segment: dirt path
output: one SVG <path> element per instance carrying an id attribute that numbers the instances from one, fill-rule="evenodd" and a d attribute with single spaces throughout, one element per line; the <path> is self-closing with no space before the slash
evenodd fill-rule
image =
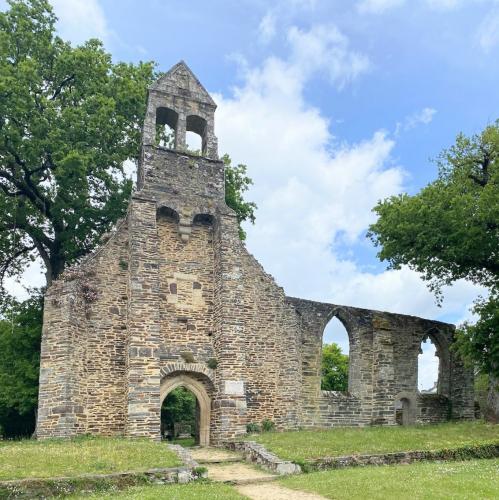
<path id="1" fill-rule="evenodd" d="M 194 448 L 190 449 L 191 457 L 199 463 L 216 463 L 220 462 L 243 461 L 243 458 L 241 454 L 227 450 L 214 448 Z"/>
<path id="2" fill-rule="evenodd" d="M 281 476 L 266 471 L 244 462 L 243 458 L 240 454 L 215 448 L 200 448 L 191 450 L 192 457 L 200 464 L 206 466 L 208 471 L 208 478 L 214 481 L 233 483 L 238 492 L 253 500 L 325 500 L 322 496 L 310 493 L 290 489 L 279 485 L 273 482 Z"/>
<path id="3" fill-rule="evenodd" d="M 243 484 L 264 481 L 275 480 L 277 476 L 248 464 L 244 463 L 230 463 L 228 464 L 219 464 L 207 465 L 208 473 L 208 478 L 215 481 L 228 482 L 233 482 L 237 484 Z"/>
<path id="4" fill-rule="evenodd" d="M 311 493 L 294 490 L 272 483 L 255 483 L 257 484 L 238 485 L 234 488 L 240 493 L 248 497 L 253 500 L 324 500 L 325 497 Z"/>

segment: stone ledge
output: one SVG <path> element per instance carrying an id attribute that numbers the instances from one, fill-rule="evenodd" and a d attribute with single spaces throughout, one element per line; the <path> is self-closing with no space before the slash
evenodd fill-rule
<path id="1" fill-rule="evenodd" d="M 189 466 L 188 467 L 158 468 L 141 471 L 132 471 L 104 474 L 87 474 L 71 477 L 33 478 L 29 478 L 16 480 L 0 481 L 0 498 L 12 499 L 17 498 L 46 498 L 54 496 L 63 496 L 78 492 L 90 493 L 94 491 L 117 490 L 132 486 L 147 484 L 158 484 L 187 483 L 204 476 L 206 474 L 196 471 L 195 467 Z"/>
<path id="2" fill-rule="evenodd" d="M 176 444 L 168 444 L 168 448 L 177 454 L 182 463 L 187 467 L 191 468 L 195 468 L 199 467 L 199 462 L 195 461 L 189 449 L 185 448 L 180 445 Z"/>
<path id="3" fill-rule="evenodd" d="M 242 452 L 245 460 L 260 465 L 269 470 L 280 475 L 284 475 L 297 474 L 301 473 L 301 468 L 299 465 L 292 462 L 283 460 L 267 450 L 264 446 L 253 441 L 247 441 L 243 442 L 232 442 L 227 444 L 227 448 L 233 450 Z"/>
<path id="4" fill-rule="evenodd" d="M 353 455 L 337 457 L 326 457 L 315 460 L 307 461 L 303 463 L 304 468 L 311 471 L 323 470 L 359 466 L 405 464 L 422 461 L 444 461 L 463 460 L 499 457 L 499 443 L 497 444 L 489 444 L 432 451 L 417 451 L 395 452 L 382 454 L 360 455 Z"/>

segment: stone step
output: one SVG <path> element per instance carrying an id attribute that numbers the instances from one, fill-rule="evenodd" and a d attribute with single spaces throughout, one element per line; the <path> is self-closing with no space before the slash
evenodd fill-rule
<path id="1" fill-rule="evenodd" d="M 208 459 L 210 458 L 195 460 L 201 465 L 215 464 L 234 463 L 240 463 L 244 462 L 244 458 L 242 457 L 229 457 L 225 458 L 214 458 Z"/>

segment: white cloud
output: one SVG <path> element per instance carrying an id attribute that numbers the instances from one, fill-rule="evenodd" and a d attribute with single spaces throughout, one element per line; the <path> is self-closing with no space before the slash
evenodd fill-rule
<path id="1" fill-rule="evenodd" d="M 438 112 L 433 108 L 429 107 L 425 107 L 419 111 L 412 114 L 406 117 L 403 122 L 397 123 L 396 127 L 395 136 L 402 130 L 407 131 L 413 129 L 419 125 L 427 125 L 432 122 L 434 115 Z"/>
<path id="2" fill-rule="evenodd" d="M 392 153 L 396 142 L 385 131 L 377 130 L 362 141 L 352 144 L 338 141 L 331 133 L 328 118 L 304 100 L 304 91 L 310 78 L 322 69 L 337 86 L 345 85 L 353 79 L 352 56 L 347 39 L 336 30 L 329 29 L 327 37 L 323 27 L 316 27 L 306 33 L 295 28 L 290 30 L 290 52 L 287 58 L 270 57 L 257 67 L 245 66 L 244 81 L 230 96 L 217 95 L 217 130 L 221 152 L 228 152 L 236 162 L 247 163 L 254 184 L 247 198 L 258 202 L 257 225 L 247 227 L 249 249 L 290 295 L 336 303 L 436 318 L 461 317 L 477 293 L 477 288 L 465 282 L 459 283 L 447 291 L 443 309 L 438 309 L 432 295 L 418 276 L 408 269 L 375 273 L 366 270 L 354 261 L 340 257 L 337 245 L 367 245 L 364 236 L 365 230 L 374 219 L 371 209 L 379 199 L 403 191 L 404 171 L 392 161 Z M 436 112 L 431 108 L 426 108 L 412 117 L 410 123 L 428 123 Z M 341 54 L 327 48 L 339 44 L 342 48 Z"/>
<path id="3" fill-rule="evenodd" d="M 302 78 L 307 78 L 317 71 L 325 71 L 332 82 L 341 87 L 350 82 L 369 69 L 370 65 L 368 57 L 360 53 L 350 49 L 348 40 L 334 25 L 317 25 L 307 32 L 296 27 L 292 27 L 288 32 L 288 39 L 291 49 L 291 67 L 297 68 L 302 74 Z"/>
<path id="4" fill-rule="evenodd" d="M 267 43 L 271 41 L 274 37 L 276 33 L 276 20 L 275 16 L 272 12 L 268 12 L 262 19 L 259 25 L 258 30 L 260 39 L 263 43 Z"/>
<path id="5" fill-rule="evenodd" d="M 405 2 L 405 0 L 362 0 L 357 3 L 357 10 L 363 14 L 368 13 L 372 13 L 376 14 L 384 12 L 395 7 L 402 6 Z"/>
<path id="6" fill-rule="evenodd" d="M 76 44 L 81 43 L 91 38 L 98 38 L 102 40 L 108 39 L 110 35 L 105 16 L 102 8 L 98 0 L 51 0 L 55 13 L 59 19 L 57 26 L 60 36 L 64 39 L 69 40 Z"/>
<path id="7" fill-rule="evenodd" d="M 490 11 L 484 19 L 479 27 L 477 33 L 479 44 L 486 53 L 499 44 L 499 8 Z"/>

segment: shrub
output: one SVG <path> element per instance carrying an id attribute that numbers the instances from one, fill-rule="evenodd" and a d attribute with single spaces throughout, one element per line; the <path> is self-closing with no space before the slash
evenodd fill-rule
<path id="1" fill-rule="evenodd" d="M 256 423 L 252 422 L 247 424 L 246 429 L 248 434 L 260 433 L 261 431 L 260 426 Z"/>
<path id="2" fill-rule="evenodd" d="M 207 366 L 211 369 L 216 369 L 218 365 L 218 361 L 214 358 L 210 358 L 207 363 Z"/>
<path id="3" fill-rule="evenodd" d="M 271 432 L 275 430 L 275 424 L 272 420 L 268 419 L 264 419 L 262 422 L 262 432 Z"/>

